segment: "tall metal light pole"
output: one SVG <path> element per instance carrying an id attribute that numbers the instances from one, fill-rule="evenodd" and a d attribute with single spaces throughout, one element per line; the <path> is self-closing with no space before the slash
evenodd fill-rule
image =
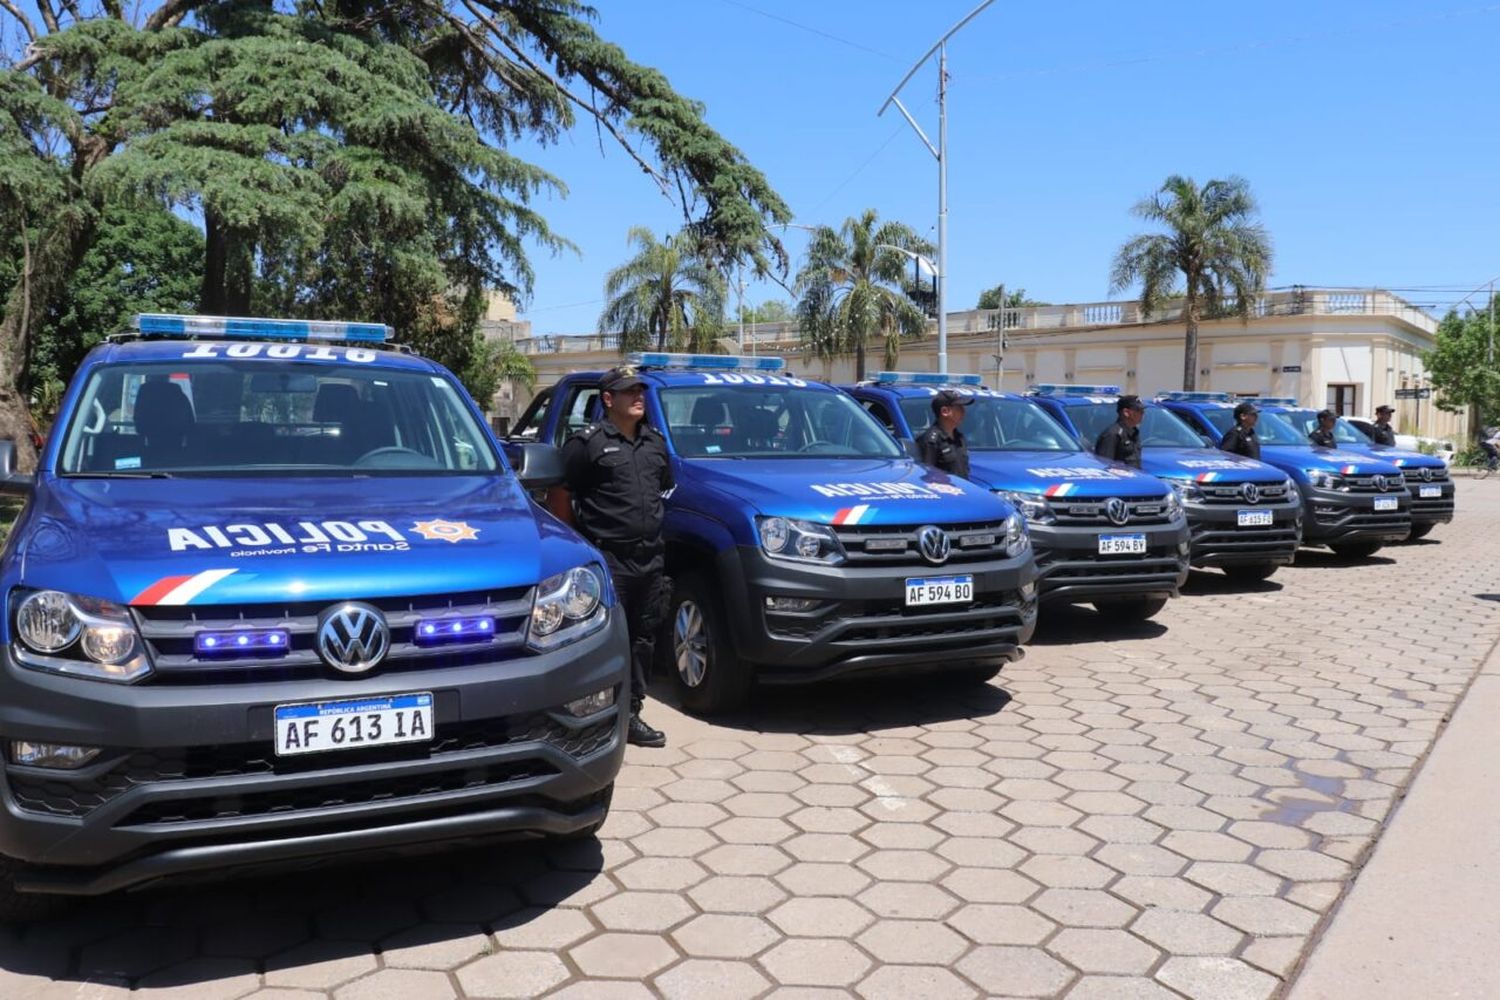
<path id="1" fill-rule="evenodd" d="M 984 0 L 980 4 L 952 27 L 919 59 L 897 85 L 878 112 L 879 117 L 893 103 L 937 161 L 939 174 L 938 254 L 937 271 L 938 350 L 937 369 L 939 373 L 947 373 L 947 209 L 946 42 L 994 1 Z M 897 96 L 905 85 L 934 53 L 939 55 L 939 139 L 936 147 Z"/>

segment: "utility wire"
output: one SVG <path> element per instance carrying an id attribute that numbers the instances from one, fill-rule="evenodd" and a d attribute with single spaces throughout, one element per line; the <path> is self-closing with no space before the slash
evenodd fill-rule
<path id="1" fill-rule="evenodd" d="M 720 2 L 764 17 L 858 50 L 897 62 L 901 61 L 898 57 L 891 54 L 833 34 L 821 29 L 804 24 L 737 0 L 720 0 Z"/>
<path id="2" fill-rule="evenodd" d="M 905 123 L 899 123 L 893 132 L 863 161 L 843 180 L 835 187 L 807 213 L 807 217 L 812 217 L 839 193 L 872 163 L 906 128 Z"/>

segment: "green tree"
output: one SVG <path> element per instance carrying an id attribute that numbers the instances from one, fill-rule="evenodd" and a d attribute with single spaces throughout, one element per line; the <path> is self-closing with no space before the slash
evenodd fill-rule
<path id="1" fill-rule="evenodd" d="M 799 299 L 795 309 L 804 345 L 821 358 L 830 359 L 851 352 L 856 355 L 856 379 L 864 379 L 866 346 L 878 336 L 883 345 L 886 366 L 896 365 L 902 337 L 919 337 L 926 328 L 926 317 L 905 291 L 908 257 L 897 249 L 926 255 L 933 249 L 906 224 L 894 221 L 880 222 L 876 211 L 868 208 L 860 215 L 848 218 L 837 231 L 824 225 L 815 230 L 795 286 Z"/>
<path id="2" fill-rule="evenodd" d="M 466 367 L 458 373 L 461 380 L 482 409 L 489 411 L 493 398 L 501 383 L 507 381 L 516 383 L 528 394 L 535 386 L 536 372 L 530 360 L 510 342 L 480 338 L 473 351 Z"/>
<path id="3" fill-rule="evenodd" d="M 0 73 L 0 224 L 12 261 L 0 329 L 0 435 L 20 440 L 34 334 L 97 237 L 101 210 L 143 198 L 203 220 L 203 273 L 197 305 L 203 311 L 238 313 L 262 309 L 295 316 L 373 319 L 395 324 L 402 338 L 461 370 L 472 355 L 485 286 L 524 298 L 532 282 L 528 246 L 556 252 L 569 246 L 530 205 L 538 194 L 563 190 L 561 181 L 505 150 L 518 141 L 556 142 L 583 115 L 612 137 L 681 209 L 703 255 L 719 269 L 742 262 L 761 274 L 786 267 L 785 253 L 765 225 L 789 219 L 785 205 L 739 151 L 705 124 L 702 106 L 679 95 L 658 71 L 636 64 L 592 29 L 593 10 L 574 0 L 342 0 L 317 4 L 301 0 L 165 0 L 132 9 L 108 0 L 89 12 L 68 0 L 34 0 L 34 5 L 1 4 L 25 46 Z M 23 466 L 34 458 L 22 443 Z"/>
<path id="4" fill-rule="evenodd" d="M 794 318 L 795 314 L 793 305 L 784 301 L 775 299 L 765 301 L 753 306 L 742 306 L 736 315 L 747 323 L 777 323 L 790 321 Z"/>
<path id="5" fill-rule="evenodd" d="M 1026 294 L 1026 289 L 1019 288 L 1009 292 L 1004 291 L 1005 285 L 1001 284 L 982 291 L 975 309 L 982 310 L 1028 308 L 1047 306 L 1052 303 L 1029 299 Z M 1001 301 L 1001 296 L 1004 292 L 1004 302 Z"/>
<path id="6" fill-rule="evenodd" d="M 722 275 L 706 260 L 693 232 L 683 232 L 660 241 L 645 227 L 631 227 L 626 240 L 637 250 L 628 261 L 607 273 L 604 288 L 606 303 L 599 320 L 599 332 L 616 335 L 620 352 L 640 351 L 654 345 L 657 350 L 709 351 L 722 329 L 726 287 Z"/>
<path id="7" fill-rule="evenodd" d="M 1136 235 L 1118 250 L 1109 275 L 1112 294 L 1140 284 L 1140 310 L 1149 319 L 1173 293 L 1179 273 L 1184 280 L 1182 317 L 1186 326 L 1183 389 L 1194 390 L 1198 373 L 1198 333 L 1200 320 L 1229 314 L 1247 321 L 1272 269 L 1273 247 L 1268 233 L 1255 219 L 1258 209 L 1247 182 L 1238 177 L 1209 181 L 1199 188 L 1191 178 L 1170 175 L 1157 193 L 1140 201 L 1132 210 L 1137 217 L 1163 225 L 1167 232 Z"/>
<path id="8" fill-rule="evenodd" d="M 1470 426 L 1469 444 L 1472 445 L 1481 427 L 1500 422 L 1500 368 L 1496 364 L 1495 333 L 1487 310 L 1464 313 L 1450 312 L 1442 319 L 1436 332 L 1434 349 L 1424 354 L 1424 364 L 1438 392 L 1435 402 L 1439 408 L 1452 412 L 1468 407 Z M 1495 306 L 1500 306 L 1500 296 L 1496 296 Z"/>

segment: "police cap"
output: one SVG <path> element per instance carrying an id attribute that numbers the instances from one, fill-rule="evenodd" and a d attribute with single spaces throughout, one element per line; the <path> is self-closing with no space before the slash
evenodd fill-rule
<path id="1" fill-rule="evenodd" d="M 972 397 L 952 389 L 941 389 L 936 392 L 931 402 L 932 411 L 936 413 L 946 406 L 967 406 L 973 401 Z"/>
<path id="2" fill-rule="evenodd" d="M 1144 405 L 1139 396 L 1132 394 L 1127 394 L 1119 397 L 1117 401 L 1117 414 L 1126 410 L 1144 410 Z"/>
<path id="3" fill-rule="evenodd" d="M 1394 413 L 1395 411 L 1391 405 L 1387 404 L 1382 404 L 1376 408 L 1376 414 L 1385 413 Z"/>
<path id="4" fill-rule="evenodd" d="M 1259 412 L 1257 407 L 1251 402 L 1247 400 L 1242 402 L 1235 406 L 1233 413 L 1235 418 L 1237 419 L 1246 414 Z"/>
<path id="5" fill-rule="evenodd" d="M 1330 409 L 1325 408 L 1319 411 L 1316 416 L 1319 422 L 1326 420 L 1332 421 L 1337 419 L 1337 414 Z"/>
<path id="6" fill-rule="evenodd" d="M 606 371 L 601 381 L 601 390 L 607 392 L 617 392 L 645 384 L 636 367 L 631 365 L 615 367 Z"/>

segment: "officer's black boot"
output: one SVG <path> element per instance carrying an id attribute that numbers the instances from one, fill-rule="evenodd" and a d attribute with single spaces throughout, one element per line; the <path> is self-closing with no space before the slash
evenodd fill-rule
<path id="1" fill-rule="evenodd" d="M 628 727 L 627 738 L 628 743 L 638 746 L 654 748 L 666 747 L 666 735 L 662 732 L 653 728 L 643 720 L 640 714 L 642 704 L 638 701 L 633 701 L 631 707 L 631 715 Z"/>

